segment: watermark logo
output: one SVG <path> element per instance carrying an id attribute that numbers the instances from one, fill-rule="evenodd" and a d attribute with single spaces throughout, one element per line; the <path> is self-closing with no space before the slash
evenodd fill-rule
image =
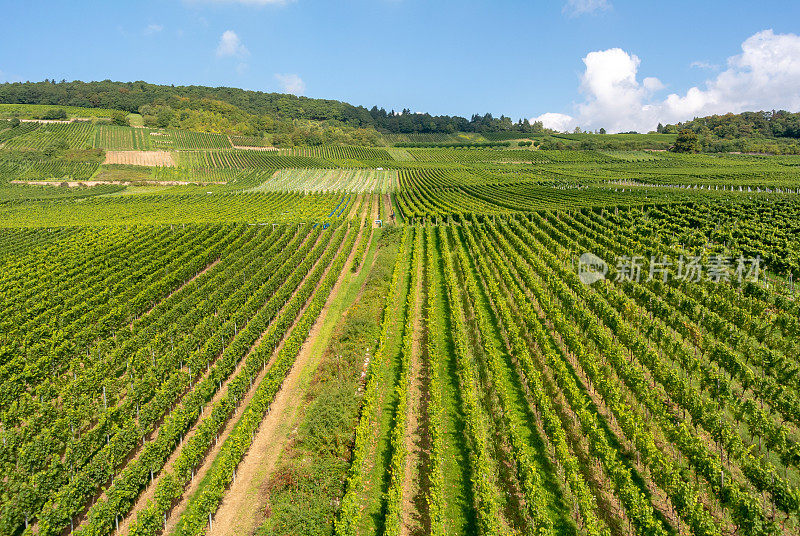
<path id="1" fill-rule="evenodd" d="M 582 254 L 579 259 L 578 272 L 580 280 L 586 285 L 590 285 L 598 281 L 603 280 L 608 272 L 608 265 L 604 260 L 593 254 L 588 252 Z"/>
<path id="2" fill-rule="evenodd" d="M 638 282 L 659 279 L 665 283 L 671 279 L 693 283 L 708 281 L 715 283 L 737 281 L 741 284 L 746 281 L 757 282 L 763 272 L 760 255 L 752 259 L 741 256 L 737 258 L 713 254 L 706 257 L 681 255 L 677 260 L 667 256 L 628 256 L 618 256 L 613 275 L 614 281 Z M 606 278 L 610 268 L 603 259 L 587 251 L 580 256 L 578 266 L 578 276 L 583 283 L 589 285 Z"/>

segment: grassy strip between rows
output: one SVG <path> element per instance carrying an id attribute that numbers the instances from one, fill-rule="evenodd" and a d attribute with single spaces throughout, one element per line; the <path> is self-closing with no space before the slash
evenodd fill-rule
<path id="1" fill-rule="evenodd" d="M 368 377 L 364 392 L 360 418 L 356 428 L 351 467 L 348 479 L 346 491 L 341 503 L 339 514 L 335 522 L 335 534 L 343 536 L 354 536 L 357 532 L 362 513 L 360 498 L 365 478 L 364 470 L 373 432 L 373 418 L 378 403 L 380 373 L 386 361 L 386 342 L 389 336 L 389 326 L 399 297 L 398 284 L 409 232 L 406 228 L 403 236 L 402 243 L 396 259 L 384 310 L 378 347 L 368 368 Z"/>
<path id="2" fill-rule="evenodd" d="M 325 320 L 330 327 L 330 337 L 318 348 L 325 353 L 309 379 L 305 405 L 291 442 L 281 455 L 279 464 L 265 483 L 267 499 L 263 509 L 264 518 L 256 533 L 260 536 L 328 535 L 333 531 L 333 521 L 343 494 L 345 478 L 350 467 L 350 449 L 358 419 L 362 395 L 360 389 L 365 358 L 373 353 L 380 335 L 381 323 L 400 238 L 400 228 L 391 227 L 381 230 L 376 229 L 362 269 L 358 274 L 345 274 L 345 284 Z M 370 229 L 364 229 L 361 243 L 367 241 Z"/>

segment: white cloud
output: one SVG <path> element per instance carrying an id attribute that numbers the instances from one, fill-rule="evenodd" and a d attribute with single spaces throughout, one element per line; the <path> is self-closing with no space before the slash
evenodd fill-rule
<path id="1" fill-rule="evenodd" d="M 246 47 L 242 44 L 240 39 L 236 33 L 231 30 L 227 30 L 222 34 L 215 54 L 219 57 L 229 57 L 233 56 L 238 57 L 248 56 L 249 52 Z"/>
<path id="2" fill-rule="evenodd" d="M 163 25 L 157 24 L 149 24 L 145 29 L 145 34 L 149 35 L 161 32 L 164 28 Z"/>
<path id="3" fill-rule="evenodd" d="M 282 89 L 285 93 L 289 93 L 297 95 L 302 95 L 306 88 L 304 81 L 296 74 L 275 74 L 275 78 L 280 84 Z"/>
<path id="4" fill-rule="evenodd" d="M 580 126 L 595 128 L 603 127 L 610 131 L 628 130 L 626 122 L 633 111 L 641 111 L 644 106 L 642 103 L 653 93 L 663 88 L 663 84 L 656 78 L 648 77 L 640 84 L 636 77 L 641 60 L 635 55 L 631 55 L 618 48 L 592 52 L 583 59 L 586 68 L 581 81 L 581 91 L 587 96 L 586 100 L 577 106 Z"/>
<path id="5" fill-rule="evenodd" d="M 703 69 L 708 70 L 715 70 L 713 71 L 719 70 L 720 66 L 706 61 L 695 61 L 690 64 L 691 68 Z"/>
<path id="6" fill-rule="evenodd" d="M 641 83 L 636 79 L 641 59 L 618 48 L 591 52 L 583 59 L 586 68 L 581 80 L 581 90 L 587 98 L 576 106 L 576 123 L 584 128 L 593 129 L 604 127 L 610 132 L 633 130 L 646 131 L 653 130 L 658 122 L 673 123 L 704 115 L 778 108 L 800 111 L 800 36 L 793 34 L 776 34 L 770 29 L 753 35 L 742 43 L 742 53 L 729 58 L 726 69 L 700 87 L 692 87 L 682 95 L 673 93 L 662 99 L 655 98 L 654 94 L 665 87 L 658 78 L 645 78 Z"/>
<path id="7" fill-rule="evenodd" d="M 651 92 L 656 92 L 661 90 L 666 87 L 658 78 L 652 77 L 645 77 L 642 84 L 645 90 Z"/>
<path id="8" fill-rule="evenodd" d="M 571 17 L 594 13 L 598 11 L 603 11 L 611 8 L 611 4 L 606 0 L 567 0 L 567 1 L 562 10 L 563 13 Z"/>
<path id="9" fill-rule="evenodd" d="M 532 122 L 541 121 L 544 127 L 550 129 L 561 132 L 572 130 L 576 124 L 575 120 L 571 115 L 549 112 L 529 120 Z"/>

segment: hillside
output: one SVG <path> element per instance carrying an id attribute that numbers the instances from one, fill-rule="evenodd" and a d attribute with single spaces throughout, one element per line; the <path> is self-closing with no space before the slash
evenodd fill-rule
<path id="1" fill-rule="evenodd" d="M 66 81 L 57 82 L 46 80 L 42 82 L 8 83 L 0 84 L 0 103 L 15 104 L 37 104 L 122 110 L 131 113 L 142 113 L 142 107 L 151 107 L 155 115 L 166 108 L 174 112 L 190 111 L 200 108 L 214 112 L 232 114 L 236 112 L 259 118 L 269 117 L 276 121 L 287 120 L 331 121 L 355 128 L 372 128 L 391 133 L 416 133 L 493 132 L 508 131 L 533 132 L 533 127 L 525 119 L 514 123 L 507 117 L 494 118 L 491 114 L 473 115 L 471 119 L 455 116 L 432 116 L 426 113 L 413 113 L 409 110 L 387 111 L 376 106 L 371 109 L 338 101 L 275 93 L 268 93 L 225 87 L 157 85 L 144 82 L 115 82 L 108 80 L 98 82 Z"/>
<path id="2" fill-rule="evenodd" d="M 783 111 L 753 112 L 708 116 L 676 124 L 659 125 L 657 132 L 646 134 L 559 133 L 545 128 L 538 122 L 531 123 L 526 119 L 513 122 L 509 117 L 474 114 L 470 118 L 413 113 L 409 110 L 390 111 L 374 106 L 370 109 L 335 100 L 221 87 L 160 85 L 143 82 L 92 82 L 46 80 L 42 82 L 0 83 L 0 104 L 7 105 L 0 112 L 7 117 L 12 112 L 24 117 L 49 119 L 48 113 L 57 117 L 62 109 L 69 115 L 112 117 L 115 110 L 131 114 L 125 122 L 153 128 L 167 128 L 258 137 L 264 139 L 263 144 L 279 147 L 330 145 L 335 144 L 373 146 L 478 146 L 484 143 L 529 141 L 546 149 L 665 150 L 670 148 L 678 131 L 687 128 L 699 133 L 700 151 L 783 154 L 800 154 L 800 114 Z M 23 105 L 35 105 L 39 111 L 33 113 Z"/>
<path id="3" fill-rule="evenodd" d="M 609 536 L 703 534 L 795 535 L 800 527 L 800 416 L 796 277 L 800 277 L 800 157 L 625 150 L 669 147 L 675 134 L 516 133 L 512 132 L 389 133 L 332 120 L 282 119 L 196 94 L 143 104 L 134 111 L 55 104 L 0 104 L 0 421 L 0 534 L 19 536 L 220 536 L 518 534 Z"/>

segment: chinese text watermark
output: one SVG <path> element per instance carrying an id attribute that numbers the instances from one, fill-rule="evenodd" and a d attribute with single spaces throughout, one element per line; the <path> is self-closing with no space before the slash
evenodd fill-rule
<path id="1" fill-rule="evenodd" d="M 690 282 L 710 281 L 715 283 L 737 281 L 741 284 L 746 281 L 757 282 L 762 272 L 760 255 L 751 259 L 743 256 L 735 257 L 714 254 L 706 257 L 681 255 L 676 259 L 669 256 L 617 256 L 613 279 L 617 281 L 641 282 L 658 279 L 664 282 L 671 280 Z M 609 271 L 609 265 L 598 256 L 587 252 L 580 256 L 578 264 L 578 275 L 583 283 L 590 284 L 606 278 Z"/>

